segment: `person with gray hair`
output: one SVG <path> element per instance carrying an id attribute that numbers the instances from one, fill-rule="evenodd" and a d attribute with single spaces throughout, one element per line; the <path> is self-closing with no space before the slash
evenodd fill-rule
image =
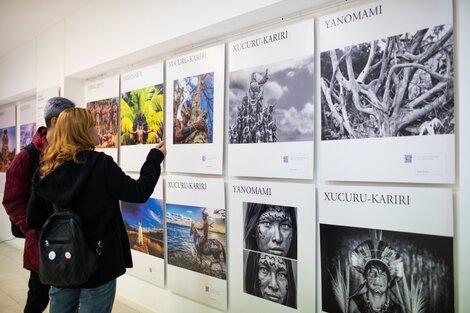
<path id="1" fill-rule="evenodd" d="M 40 127 L 33 137 L 31 143 L 22 149 L 15 157 L 12 162 L 10 167 L 6 173 L 6 178 L 3 202 L 3 205 L 12 223 L 12 230 L 15 229 L 24 235 L 25 241 L 23 255 L 23 267 L 31 272 L 28 284 L 29 289 L 24 313 L 31 313 L 43 312 L 47 307 L 49 300 L 49 286 L 45 285 L 40 282 L 38 274 L 39 268 L 39 254 L 38 247 L 39 231 L 28 227 L 26 220 L 26 213 L 29 200 L 31 193 L 31 181 L 34 173 L 39 165 L 40 156 L 47 145 L 47 139 L 53 133 L 57 119 L 61 112 L 68 108 L 76 107 L 74 103 L 68 99 L 63 97 L 55 97 L 47 100 L 44 110 L 44 117 L 47 127 Z M 15 231 L 15 236 L 19 235 Z"/>

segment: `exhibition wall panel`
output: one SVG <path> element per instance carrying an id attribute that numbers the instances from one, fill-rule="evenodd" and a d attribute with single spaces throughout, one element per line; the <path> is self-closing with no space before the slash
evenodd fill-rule
<path id="1" fill-rule="evenodd" d="M 119 76 L 113 76 L 87 84 L 85 91 L 86 91 L 86 107 L 92 112 L 98 132 L 100 143 L 97 147 L 97 151 L 100 151 L 112 156 L 116 163 L 118 160 L 119 128 Z"/>
<path id="2" fill-rule="evenodd" d="M 326 180 L 437 183 L 454 184 L 455 165 L 454 59 L 452 0 L 415 1 L 374 2 L 322 17 L 319 22 L 320 76 L 318 83 L 321 88 L 321 148 L 322 168 L 321 177 Z M 419 20 L 414 14 L 421 11 Z"/>
<path id="3" fill-rule="evenodd" d="M 50 87 L 42 90 L 38 90 L 36 94 L 35 116 L 35 120 L 37 127 L 43 126 L 47 126 L 44 117 L 44 108 L 48 99 L 59 96 L 59 87 L 55 86 L 57 87 Z"/>
<path id="4" fill-rule="evenodd" d="M 375 187 L 357 186 L 320 186 L 319 191 L 319 219 L 321 279 L 321 295 L 317 312 L 350 312 L 356 307 L 361 313 L 371 307 L 375 310 L 405 312 L 418 309 L 424 312 L 454 312 L 454 267 L 453 240 L 454 234 L 452 193 L 450 188 Z"/>
<path id="5" fill-rule="evenodd" d="M 222 178 L 209 178 L 182 176 L 169 176 L 165 178 L 166 194 L 167 267 L 168 283 L 168 289 L 176 293 L 220 310 L 227 310 L 227 266 L 228 262 L 226 216 L 224 182 Z"/>
<path id="6" fill-rule="evenodd" d="M 166 111 L 166 141 L 168 152 L 174 156 L 166 160 L 166 171 L 171 172 L 179 172 L 207 174 L 222 174 L 223 156 L 224 108 L 225 58 L 225 45 L 220 45 L 197 51 L 166 61 L 166 94 L 168 105 Z"/>
<path id="7" fill-rule="evenodd" d="M 163 63 L 159 63 L 154 65 L 128 72 L 121 75 L 120 102 L 120 165 L 124 171 L 131 171 L 138 172 L 144 161 L 149 150 L 162 140 L 164 127 L 164 104 Z"/>
<path id="8" fill-rule="evenodd" d="M 228 44 L 229 61 L 229 97 L 227 106 L 229 121 L 227 138 L 228 150 L 228 171 L 230 176 L 242 176 L 313 179 L 314 101 L 314 23 L 311 19 L 232 42 Z"/>
<path id="9" fill-rule="evenodd" d="M 121 211 L 127 232 L 132 254 L 133 264 L 133 268 L 128 269 L 128 273 L 152 284 L 161 287 L 165 287 L 165 245 L 163 188 L 164 180 L 160 178 L 149 200 L 144 203 L 130 203 L 121 201 Z M 134 174 L 129 175 L 134 179 L 138 179 L 139 175 Z"/>
<path id="10" fill-rule="evenodd" d="M 262 181 L 248 181 L 231 179 L 227 187 L 229 196 L 229 218 L 230 268 L 230 312 L 257 311 L 282 312 L 290 311 L 311 312 L 315 307 L 315 266 L 315 235 L 314 231 L 316 223 L 315 186 L 311 183 L 301 183 Z"/>
<path id="11" fill-rule="evenodd" d="M 36 118 L 36 98 L 30 99 L 18 102 L 17 107 L 17 116 L 18 133 L 17 140 L 19 145 L 17 145 L 18 149 L 22 149 L 31 142 L 33 137 L 36 132 L 37 127 Z"/>

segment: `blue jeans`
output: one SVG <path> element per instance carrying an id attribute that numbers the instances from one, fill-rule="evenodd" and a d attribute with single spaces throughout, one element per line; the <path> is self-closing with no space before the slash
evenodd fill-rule
<path id="1" fill-rule="evenodd" d="M 50 297 L 50 313 L 111 313 L 116 291 L 116 279 L 111 281 L 96 288 L 91 289 L 81 288 L 58 288 L 51 286 L 49 293 Z"/>

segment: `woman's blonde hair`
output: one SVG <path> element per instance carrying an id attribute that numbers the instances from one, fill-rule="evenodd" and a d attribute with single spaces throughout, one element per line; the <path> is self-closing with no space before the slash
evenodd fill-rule
<path id="1" fill-rule="evenodd" d="M 89 132 L 90 128 L 95 126 L 92 114 L 88 109 L 80 108 L 70 108 L 63 111 L 58 118 L 49 144 L 45 151 L 40 170 L 42 178 L 57 168 L 66 161 L 72 161 L 76 163 L 81 163 L 77 158 L 77 152 L 88 150 L 94 150 L 95 146 L 92 138 Z"/>

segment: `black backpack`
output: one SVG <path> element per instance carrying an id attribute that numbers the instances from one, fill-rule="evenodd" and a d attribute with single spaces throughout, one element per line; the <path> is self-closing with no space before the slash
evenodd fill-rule
<path id="1" fill-rule="evenodd" d="M 98 260 L 103 244 L 101 240 L 97 242 L 96 251 L 92 251 L 86 242 L 82 230 L 81 221 L 78 215 L 70 209 L 58 209 L 54 207 L 55 212 L 48 218 L 41 231 L 39 242 L 39 256 L 40 260 L 39 271 L 39 275 L 40 281 L 44 284 L 64 288 L 77 287 L 87 282 L 91 276 L 96 271 L 98 264 Z"/>
<path id="2" fill-rule="evenodd" d="M 39 164 L 40 153 L 39 152 L 32 143 L 31 143 L 26 146 L 23 149 L 27 151 L 29 155 L 32 173 L 34 173 Z M 11 232 L 15 238 L 25 238 L 25 236 L 19 227 L 15 224 L 13 222 L 10 217 L 11 227 Z"/>

